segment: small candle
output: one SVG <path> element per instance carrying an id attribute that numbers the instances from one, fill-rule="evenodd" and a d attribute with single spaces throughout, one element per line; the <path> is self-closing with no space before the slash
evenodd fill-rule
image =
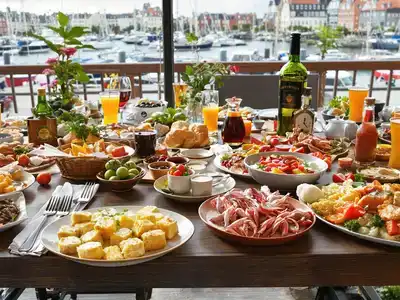
<path id="1" fill-rule="evenodd" d="M 245 136 L 250 136 L 251 134 L 252 126 L 252 122 L 249 120 L 243 120 L 245 127 Z"/>

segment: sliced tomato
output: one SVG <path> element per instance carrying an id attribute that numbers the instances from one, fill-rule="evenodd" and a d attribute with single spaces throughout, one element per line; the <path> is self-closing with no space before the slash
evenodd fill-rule
<path id="1" fill-rule="evenodd" d="M 351 204 L 348 208 L 345 209 L 344 214 L 344 218 L 347 220 L 358 219 L 358 218 L 363 216 L 367 212 L 360 206 L 355 204 Z"/>
<path id="2" fill-rule="evenodd" d="M 260 140 L 256 138 L 252 137 L 250 139 L 250 143 L 253 144 L 260 145 L 264 145 L 264 143 Z"/>
<path id="3" fill-rule="evenodd" d="M 126 150 L 125 152 L 125 147 L 123 146 L 119 147 L 118 147 L 113 150 L 111 154 L 112 154 L 113 157 L 121 157 L 127 155 Z"/>
<path id="4" fill-rule="evenodd" d="M 355 181 L 355 175 L 354 174 L 350 172 L 351 173 L 346 173 L 345 176 L 346 180 L 352 179 L 350 180 Z"/>
<path id="5" fill-rule="evenodd" d="M 264 145 L 260 147 L 259 152 L 267 152 L 271 151 L 271 147 L 268 145 Z"/>
<path id="6" fill-rule="evenodd" d="M 333 174 L 332 179 L 334 183 L 342 183 L 346 180 L 345 176 L 341 173 L 335 173 L 337 174 Z"/>
<path id="7" fill-rule="evenodd" d="M 335 224 L 342 224 L 346 221 L 344 217 L 344 214 L 338 213 L 340 214 L 331 215 L 327 216 L 326 219 L 328 221 Z"/>
<path id="8" fill-rule="evenodd" d="M 304 147 L 298 147 L 300 148 L 296 148 L 293 152 L 300 153 L 305 153 L 305 151 Z"/>
<path id="9" fill-rule="evenodd" d="M 286 166 L 282 166 L 278 168 L 283 172 L 286 172 L 290 170 L 291 169 L 287 164 Z"/>
<path id="10" fill-rule="evenodd" d="M 391 236 L 399 234 L 400 232 L 398 224 L 398 221 L 392 220 L 388 221 L 386 221 L 385 226 L 387 231 L 390 236 L 391 234 Z"/>

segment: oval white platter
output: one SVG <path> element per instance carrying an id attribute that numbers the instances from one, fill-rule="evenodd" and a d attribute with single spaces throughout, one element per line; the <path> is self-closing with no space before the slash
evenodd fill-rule
<path id="1" fill-rule="evenodd" d="M 168 182 L 167 175 L 166 175 L 159 178 L 154 182 L 154 186 L 155 190 L 163 195 L 167 198 L 186 203 L 195 203 L 202 202 L 207 199 L 215 196 L 223 194 L 233 189 L 236 184 L 235 180 L 231 177 L 228 178 L 222 182 L 213 186 L 212 194 L 204 196 L 194 196 L 190 194 L 181 194 L 183 195 L 168 193 L 163 190 L 168 188 Z"/>
<path id="2" fill-rule="evenodd" d="M 194 226 L 192 222 L 182 215 L 165 209 L 159 208 L 160 213 L 164 215 L 172 218 L 177 221 L 178 229 L 179 234 L 172 239 L 167 241 L 167 246 L 164 248 L 159 250 L 146 252 L 144 256 L 132 259 L 128 259 L 113 261 L 89 259 L 84 259 L 60 253 L 57 243 L 58 243 L 58 239 L 57 232 L 62 225 L 70 225 L 70 217 L 68 216 L 59 219 L 46 226 L 41 235 L 41 241 L 44 247 L 54 254 L 76 262 L 88 265 L 100 267 L 119 267 L 143 263 L 160 257 L 184 245 L 192 236 L 194 232 Z M 127 209 L 134 213 L 143 207 L 141 206 L 116 206 L 115 208 L 117 212 L 121 212 Z M 96 212 L 103 209 L 109 208 L 111 207 L 104 207 L 100 208 L 96 208 L 85 210 L 91 212 Z"/>

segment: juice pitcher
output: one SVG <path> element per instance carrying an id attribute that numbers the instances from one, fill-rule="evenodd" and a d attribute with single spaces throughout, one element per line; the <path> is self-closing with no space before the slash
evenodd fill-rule
<path id="1" fill-rule="evenodd" d="M 228 112 L 227 117 L 225 120 L 222 135 L 223 142 L 231 146 L 236 147 L 240 146 L 243 142 L 245 135 L 245 127 L 240 111 L 240 105 L 243 99 L 234 97 L 226 99 L 228 106 Z"/>

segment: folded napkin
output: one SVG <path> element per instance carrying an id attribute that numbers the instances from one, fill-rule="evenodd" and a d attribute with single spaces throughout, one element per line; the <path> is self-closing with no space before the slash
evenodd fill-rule
<path id="1" fill-rule="evenodd" d="M 47 201 L 42 207 L 29 222 L 21 232 L 16 236 L 12 242 L 9 247 L 10 253 L 23 256 L 25 255 L 36 256 L 40 256 L 46 253 L 47 251 L 40 242 L 40 238 L 41 234 L 40 233 L 31 251 L 27 252 L 22 252 L 18 250 L 22 244 L 32 231 L 35 228 L 39 225 L 42 220 L 44 211 L 46 207 Z M 79 198 L 82 192 L 84 185 L 76 185 L 72 184 L 73 192 L 73 199 L 75 200 Z M 50 216 L 46 222 L 46 224 L 43 228 L 48 224 L 49 224 L 57 218 L 56 216 Z M 58 186 L 52 195 L 57 195 L 61 190 L 62 186 Z M 87 205 L 82 203 L 77 207 L 77 211 L 84 209 Z M 95 184 L 95 191 L 93 195 L 96 194 L 100 184 Z M 71 210 L 72 210 L 76 203 L 72 203 Z"/>

